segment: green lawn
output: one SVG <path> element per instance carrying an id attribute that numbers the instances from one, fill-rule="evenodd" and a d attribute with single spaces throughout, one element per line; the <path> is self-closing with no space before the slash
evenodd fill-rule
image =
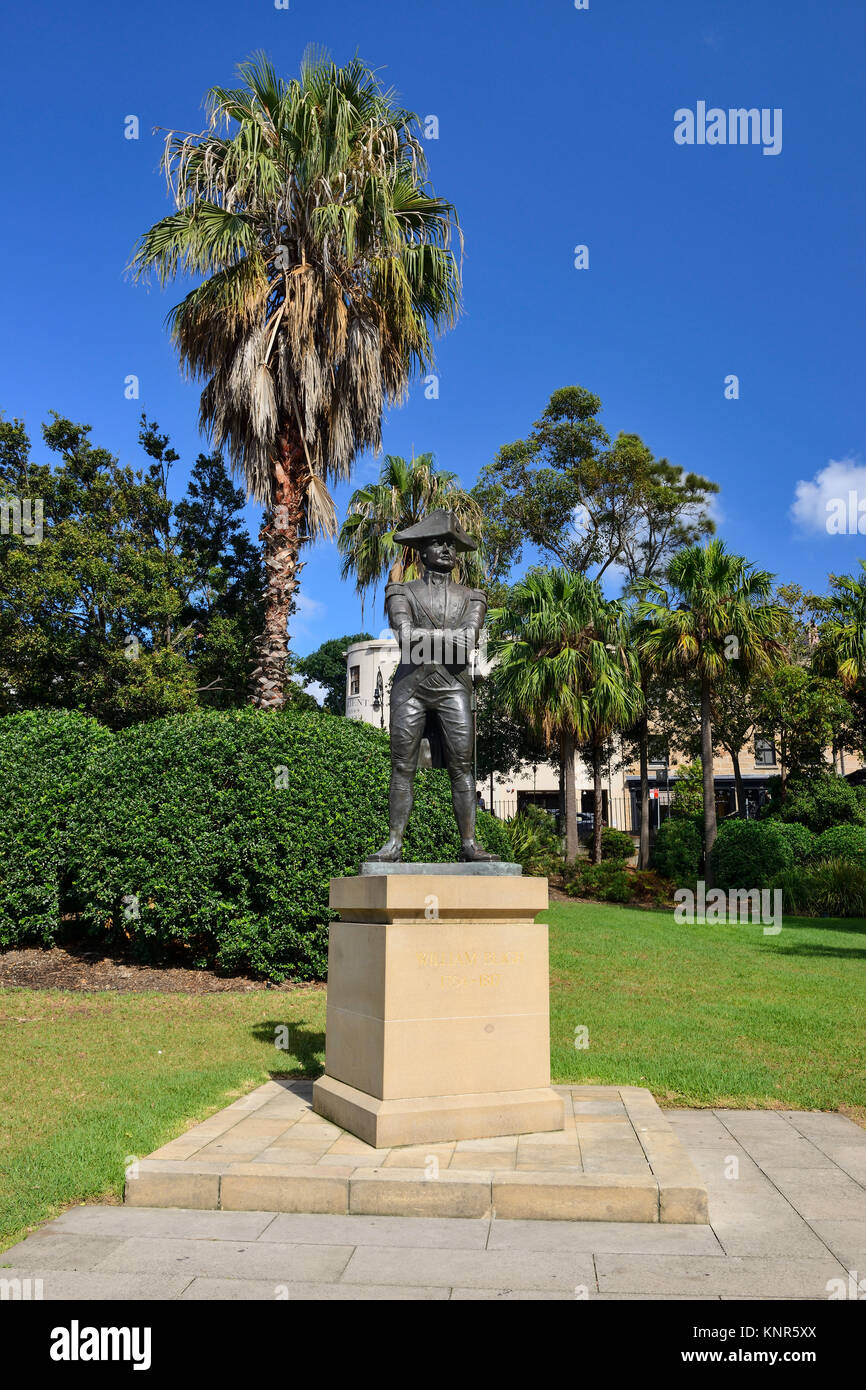
<path id="1" fill-rule="evenodd" d="M 550 909 L 552 1070 L 554 1080 L 647 1085 L 664 1104 L 766 1106 L 838 1109 L 866 1121 L 866 922 L 787 920 L 779 937 L 765 937 L 760 926 L 688 926 L 675 924 L 671 914 L 595 904 L 556 904 Z M 315 1075 L 324 1065 L 325 991 L 317 988 L 290 993 L 136 994 L 0 991 L 0 1249 L 68 1204 L 97 1198 L 119 1200 L 127 1157 L 144 1155 L 274 1074 Z M 274 1048 L 275 1028 L 291 1025 L 289 1052 Z M 574 1049 L 575 1028 L 588 1028 L 589 1049 Z"/>
<path id="2" fill-rule="evenodd" d="M 646 1085 L 664 1105 L 842 1109 L 863 1124 L 866 1119 L 866 922 L 859 919 L 786 919 L 779 935 L 765 936 L 760 925 L 688 925 L 675 923 L 671 912 L 631 910 L 612 905 L 556 903 L 550 908 L 552 1073 L 555 1080 Z M 575 1050 L 575 1027 L 588 1028 L 588 1049 Z"/>
<path id="3" fill-rule="evenodd" d="M 275 1074 L 314 1075 L 324 1067 L 325 992 L 323 987 L 291 993 L 131 994 L 87 994 L 21 989 L 0 991 L 0 1250 L 66 1205 L 99 1197 L 120 1199 L 127 1156 L 142 1156 Z M 275 1027 L 292 1025 L 290 1053 L 275 1049 Z"/>

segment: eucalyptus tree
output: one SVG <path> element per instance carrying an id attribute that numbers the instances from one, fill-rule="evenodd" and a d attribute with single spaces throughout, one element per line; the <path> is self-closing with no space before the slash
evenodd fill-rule
<path id="1" fill-rule="evenodd" d="M 208 127 L 202 134 L 168 133 L 163 162 L 174 210 L 141 236 L 131 266 L 137 278 L 155 273 L 161 285 L 187 274 L 201 280 L 168 315 L 182 369 L 203 382 L 199 420 L 266 510 L 260 535 L 266 568 L 265 615 L 254 679 L 254 700 L 264 708 L 283 705 L 288 684 L 288 624 L 299 583 L 301 545 L 319 535 L 335 535 L 337 524 L 328 482 L 347 478 L 359 451 L 380 448 L 383 408 L 404 399 L 413 373 L 431 368 L 433 332 L 453 324 L 459 310 L 460 274 L 450 243 L 457 224 L 453 207 L 430 189 L 415 117 L 357 57 L 341 68 L 311 49 L 305 56 L 298 77 L 285 81 L 262 54 L 240 65 L 238 89 L 212 88 L 207 97 Z"/>

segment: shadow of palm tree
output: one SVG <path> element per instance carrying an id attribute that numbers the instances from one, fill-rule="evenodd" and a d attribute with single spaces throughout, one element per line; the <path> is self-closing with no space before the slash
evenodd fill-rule
<path id="1" fill-rule="evenodd" d="M 259 1041 L 271 1044 L 282 1060 L 276 1060 L 270 1071 L 271 1077 L 316 1077 L 324 1071 L 325 1033 L 309 1027 L 303 1019 L 293 1021 L 279 1020 L 265 1020 L 252 1027 L 251 1034 Z"/>

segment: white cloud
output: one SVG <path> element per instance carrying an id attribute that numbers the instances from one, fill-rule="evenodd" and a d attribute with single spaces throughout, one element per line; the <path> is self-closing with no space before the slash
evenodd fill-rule
<path id="1" fill-rule="evenodd" d="M 805 530 L 828 534 L 828 520 L 840 506 L 848 508 L 853 496 L 855 516 L 857 509 L 857 500 L 866 500 L 866 466 L 851 458 L 842 460 L 831 460 L 816 473 L 811 481 L 799 480 L 796 485 L 794 501 L 790 510 L 791 518 Z"/>

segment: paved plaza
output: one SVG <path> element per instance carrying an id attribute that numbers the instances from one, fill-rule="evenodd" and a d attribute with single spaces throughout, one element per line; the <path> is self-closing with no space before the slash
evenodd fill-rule
<path id="1" fill-rule="evenodd" d="M 841 1115 L 793 1111 L 664 1111 L 709 1194 L 710 1224 L 503 1219 L 499 1217 L 433 1218 L 95 1206 L 73 1208 L 0 1256 L 0 1279 L 40 1280 L 43 1299 L 281 1300 L 290 1299 L 820 1299 L 851 1293 L 866 1274 L 866 1132 Z"/>

